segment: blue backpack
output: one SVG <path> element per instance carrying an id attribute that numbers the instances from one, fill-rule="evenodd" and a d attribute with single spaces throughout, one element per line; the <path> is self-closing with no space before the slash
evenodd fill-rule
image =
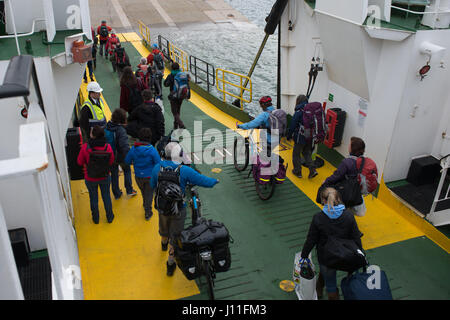
<path id="1" fill-rule="evenodd" d="M 174 84 L 172 96 L 177 99 L 181 100 L 185 99 L 189 99 L 191 95 L 190 91 L 188 74 L 185 72 L 180 72 L 175 75 L 174 80 Z"/>
<path id="2" fill-rule="evenodd" d="M 104 130 L 107 143 L 111 145 L 115 159 L 117 158 L 117 152 L 116 139 L 116 135 L 115 131 L 112 131 L 105 128 Z"/>

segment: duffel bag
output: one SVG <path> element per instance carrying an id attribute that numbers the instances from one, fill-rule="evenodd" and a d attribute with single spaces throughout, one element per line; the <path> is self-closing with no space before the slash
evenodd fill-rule
<path id="1" fill-rule="evenodd" d="M 341 284 L 341 288 L 344 300 L 393 300 L 392 294 L 386 273 L 378 268 L 374 268 L 375 273 L 368 273 L 365 267 L 362 272 L 353 274 L 342 279 Z"/>
<path id="2" fill-rule="evenodd" d="M 200 218 L 197 224 L 189 227 L 181 232 L 180 237 L 180 241 L 183 249 L 193 251 L 205 246 L 212 246 L 216 243 L 220 243 L 229 242 L 229 233 L 227 229 L 223 223 L 213 221 Z"/>

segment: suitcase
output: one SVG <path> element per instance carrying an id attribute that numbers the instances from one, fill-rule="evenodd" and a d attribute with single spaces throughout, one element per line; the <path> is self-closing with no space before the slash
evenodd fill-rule
<path id="1" fill-rule="evenodd" d="M 380 270 L 379 277 L 379 282 L 377 287 L 377 275 L 365 272 L 367 271 L 364 268 L 363 272 L 358 272 L 346 277 L 342 279 L 341 284 L 341 288 L 344 300 L 393 300 L 392 294 L 386 274 L 384 271 Z M 373 288 L 369 288 L 368 281 L 371 277 L 369 284 L 373 284 Z"/>
<path id="2" fill-rule="evenodd" d="M 82 167 L 78 165 L 77 160 L 81 148 L 82 142 L 82 138 L 81 131 L 79 127 L 69 128 L 66 134 L 66 143 L 67 141 L 66 149 L 66 155 L 68 166 L 69 175 L 71 180 L 80 180 L 84 179 L 84 172 Z"/>
<path id="3" fill-rule="evenodd" d="M 331 108 L 331 110 L 335 112 L 337 115 L 337 124 L 335 129 L 334 138 L 333 148 L 340 146 L 342 141 L 344 130 L 346 119 L 346 112 L 339 108 Z"/>

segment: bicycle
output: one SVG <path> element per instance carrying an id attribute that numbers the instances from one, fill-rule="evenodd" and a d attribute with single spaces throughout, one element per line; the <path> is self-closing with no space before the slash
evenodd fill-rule
<path id="1" fill-rule="evenodd" d="M 210 246 L 207 246 L 199 248 L 197 258 L 197 266 L 201 266 L 201 274 L 205 276 L 207 284 L 207 289 L 208 295 L 210 300 L 214 300 L 214 280 L 216 276 L 212 259 L 212 252 Z M 189 205 L 191 209 L 191 213 L 192 225 L 198 224 L 198 220 L 201 216 L 201 202 L 197 191 L 194 186 L 189 185 L 188 187 L 190 194 L 191 198 L 189 202 Z"/>
<path id="2" fill-rule="evenodd" d="M 248 166 L 250 157 L 250 154 L 259 154 L 258 143 L 254 140 L 253 135 L 254 129 L 251 129 L 248 135 L 244 138 L 244 142 L 243 146 L 244 150 L 242 150 L 242 146 L 238 146 L 239 142 L 243 140 L 235 136 L 233 150 L 234 151 L 233 156 L 234 166 L 237 171 L 240 172 L 244 171 Z M 266 184 L 260 184 L 255 178 L 255 185 L 256 191 L 258 195 L 261 200 L 267 200 L 271 198 L 274 193 L 276 184 L 274 175 L 271 175 L 270 180 Z M 252 164 L 248 177 L 252 174 L 253 170 L 253 166 L 257 164 Z M 244 154 L 244 159 L 239 159 L 239 156 Z M 239 166 L 241 161 L 238 160 L 243 160 L 243 165 Z"/>

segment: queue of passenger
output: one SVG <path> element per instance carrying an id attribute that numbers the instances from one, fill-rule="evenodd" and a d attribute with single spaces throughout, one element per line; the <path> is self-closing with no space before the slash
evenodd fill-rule
<path id="1" fill-rule="evenodd" d="M 129 65 L 125 65 L 120 71 L 120 107 L 114 110 L 110 121 L 106 121 L 105 106 L 101 96 L 103 89 L 93 78 L 89 69 L 91 81 L 87 84 L 88 97 L 81 107 L 79 124 L 82 132 L 83 144 L 77 160 L 78 164 L 85 167 L 85 183 L 88 189 L 93 223 L 99 225 L 98 190 L 100 188 L 108 223 L 112 223 L 114 219 L 113 207 L 110 192 L 112 192 L 117 201 L 123 193 L 119 186 L 119 170 L 123 171 L 125 189 L 128 197 L 138 194 L 133 188 L 131 165 L 134 169 L 135 181 L 139 188 L 143 198 L 144 220 L 149 221 L 153 214 L 153 196 L 155 192 L 155 207 L 158 211 L 162 250 L 166 251 L 170 247 L 167 265 L 167 276 L 173 275 L 176 267 L 173 245 L 175 237 L 183 230 L 186 213 L 186 203 L 178 201 L 185 195 L 181 190 L 187 183 L 212 188 L 219 180 L 204 176 L 193 169 L 184 165 L 182 146 L 176 142 L 170 142 L 165 135 L 164 109 L 161 98 L 161 84 L 155 76 L 150 87 L 145 80 L 146 71 L 162 76 L 160 61 L 162 54 L 154 45 L 153 50 L 148 58 L 150 62 L 147 66 L 147 58 L 142 58 L 138 70 L 142 71 L 135 74 Z M 102 46 L 100 52 L 101 56 L 106 43 L 105 56 L 117 57 L 121 46 L 117 38 L 113 36 L 108 39 L 107 32 L 111 31 L 104 20 L 98 30 Z M 187 96 L 179 96 L 177 81 L 173 75 L 170 81 L 170 99 L 172 105 L 175 98 L 177 107 L 172 109 L 178 121 L 174 129 L 181 127 L 180 111 L 181 103 Z M 179 176 L 171 184 L 166 181 L 164 173 Z M 167 144 L 162 146 L 163 162 L 155 146 L 161 141 Z M 113 69 L 121 67 L 120 61 L 112 59 Z M 174 199 L 174 189 L 178 185 L 178 200 Z M 179 68 L 175 62 L 171 68 L 180 74 Z M 168 207 L 175 208 L 178 214 L 166 211 Z M 137 139 L 130 148 L 130 137 Z"/>

